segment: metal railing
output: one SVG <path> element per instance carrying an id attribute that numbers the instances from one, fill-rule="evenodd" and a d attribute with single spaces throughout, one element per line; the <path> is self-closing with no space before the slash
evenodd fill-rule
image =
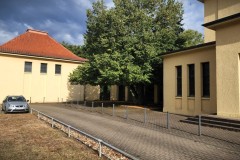
<path id="1" fill-rule="evenodd" d="M 65 105 L 75 107 L 75 108 L 91 112 L 96 112 L 103 115 L 108 115 L 112 117 L 117 118 L 121 120 L 126 120 L 131 123 L 138 125 L 141 125 L 145 127 L 149 127 L 155 129 L 165 129 L 170 131 L 170 129 L 172 134 L 174 130 L 178 134 L 188 134 L 208 137 L 213 138 L 217 140 L 223 140 L 232 143 L 240 145 L 240 141 L 239 132 L 236 132 L 219 128 L 210 127 L 203 124 L 202 115 L 194 116 L 189 116 L 176 114 L 165 112 L 154 111 L 150 109 L 146 108 L 138 108 L 130 107 L 127 105 L 117 105 L 113 103 L 106 105 L 104 103 L 84 101 L 85 102 L 66 102 Z M 193 122 L 187 120 L 192 119 L 193 118 L 196 120 Z"/>
<path id="2" fill-rule="evenodd" d="M 50 120 L 49 123 L 50 123 L 52 128 L 54 128 L 57 124 L 55 123 L 57 123 L 63 126 L 68 129 L 62 130 L 65 131 L 67 133 L 68 137 L 72 137 L 71 136 L 72 131 L 77 132 L 79 134 L 89 138 L 94 141 L 98 144 L 98 154 L 100 158 L 103 155 L 104 155 L 109 158 L 111 158 L 107 155 L 103 154 L 102 149 L 103 147 L 103 145 L 117 152 L 130 159 L 136 160 L 139 159 L 122 150 L 102 140 L 83 131 L 73 127 L 72 126 L 61 121 L 46 114 L 39 111 L 35 109 L 31 108 L 31 114 L 35 114 L 32 112 L 36 112 L 37 114 L 38 119 L 41 119 L 41 116 L 43 116 L 49 119 Z"/>

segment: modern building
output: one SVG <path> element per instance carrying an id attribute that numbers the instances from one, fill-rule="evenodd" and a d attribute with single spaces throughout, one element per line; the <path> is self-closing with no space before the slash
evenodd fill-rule
<path id="1" fill-rule="evenodd" d="M 49 36 L 47 32 L 29 29 L 27 31 L 6 43 L 0 46 L 0 72 L 1 76 L 0 85 L 0 100 L 2 100 L 8 95 L 22 95 L 24 96 L 33 103 L 38 102 L 40 103 L 45 102 L 63 102 L 72 100 L 76 101 L 87 100 L 99 100 L 99 91 L 98 87 L 74 85 L 69 84 L 68 79 L 69 74 L 79 65 L 80 65 L 86 61 L 86 59 L 77 56 Z"/>
<path id="2" fill-rule="evenodd" d="M 215 114 L 230 117 L 240 117 L 240 0 L 198 0 L 204 3 L 204 22 L 203 26 L 205 27 L 204 34 L 205 43 L 203 44 L 180 50 L 164 54 L 163 58 L 164 66 L 164 111 L 188 115 L 207 114 Z"/>

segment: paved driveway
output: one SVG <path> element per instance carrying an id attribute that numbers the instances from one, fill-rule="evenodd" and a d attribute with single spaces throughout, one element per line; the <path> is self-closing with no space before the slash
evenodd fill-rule
<path id="1" fill-rule="evenodd" d="M 133 125 L 122 121 L 118 121 L 114 119 L 109 116 L 101 116 L 96 113 L 92 113 L 74 109 L 63 105 L 36 104 L 32 104 L 31 107 L 49 115 L 66 123 L 76 128 L 78 128 L 99 138 L 141 159 L 151 160 L 162 159 L 172 160 L 173 159 L 181 159 L 185 160 L 190 159 L 199 159 L 210 160 L 215 159 L 234 160 L 240 159 L 240 150 L 239 146 L 230 149 L 225 147 L 223 142 L 219 145 L 213 141 L 213 142 L 207 144 L 200 140 L 198 141 L 184 137 L 171 134 L 164 132 L 154 130 L 145 128 L 140 126 Z"/>

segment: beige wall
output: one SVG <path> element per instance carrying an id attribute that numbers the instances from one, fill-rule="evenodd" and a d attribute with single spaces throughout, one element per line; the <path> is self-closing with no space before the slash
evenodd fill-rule
<path id="1" fill-rule="evenodd" d="M 26 99 L 31 100 L 32 103 L 37 102 L 60 102 L 70 100 L 83 100 L 84 87 L 79 85 L 69 85 L 68 80 L 69 73 L 73 71 L 79 64 L 75 63 L 66 62 L 60 61 L 35 58 L 10 56 L 0 52 L 0 71 L 1 75 L 0 92 L 0 99 L 2 100 L 8 95 L 22 95 L 26 97 Z M 32 62 L 32 73 L 24 73 L 24 67 L 25 61 Z M 40 63 L 47 63 L 47 74 L 40 73 Z M 60 76 L 55 74 L 55 64 L 61 64 L 62 68 Z M 92 97 L 90 98 L 96 98 Z"/>
<path id="2" fill-rule="evenodd" d="M 215 46 L 209 46 L 209 47 L 187 51 L 180 53 L 164 56 L 164 102 L 163 108 L 165 112 L 176 113 L 190 115 L 195 115 L 203 113 L 216 113 L 216 72 L 215 68 L 216 64 L 215 57 Z M 201 73 L 201 62 L 210 62 L 210 98 L 202 98 Z M 195 97 L 188 97 L 188 71 L 187 64 L 195 64 Z M 182 97 L 176 97 L 176 69 L 175 67 L 180 65 L 182 66 Z"/>
<path id="3" fill-rule="evenodd" d="M 204 3 L 204 23 L 209 23 L 207 22 L 216 21 L 214 20 L 218 19 L 217 8 L 217 1 L 219 0 L 205 0 Z M 204 28 L 204 41 L 205 43 L 213 41 L 215 41 L 215 31 L 211 30 L 207 28 Z"/>
<path id="4" fill-rule="evenodd" d="M 240 62 L 239 58 L 240 50 L 240 22 L 237 23 L 229 24 L 225 26 L 221 26 L 221 28 L 217 29 L 216 33 L 216 48 L 217 74 L 217 103 L 218 109 L 217 111 L 218 115 L 222 115 L 230 117 L 239 117 L 240 115 Z"/>
<path id="5" fill-rule="evenodd" d="M 112 85 L 110 91 L 110 100 L 118 100 L 118 96 L 119 88 L 117 85 Z"/>
<path id="6" fill-rule="evenodd" d="M 218 19 L 219 19 L 235 14 L 240 12 L 240 1 L 238 0 L 218 0 Z"/>
<path id="7" fill-rule="evenodd" d="M 212 22 L 213 21 L 235 14 L 240 12 L 240 1 L 238 0 L 205 0 L 204 3 L 204 23 Z M 204 42 L 206 43 L 211 41 L 215 41 L 216 34 L 214 30 L 211 30 L 207 28 L 204 28 Z"/>

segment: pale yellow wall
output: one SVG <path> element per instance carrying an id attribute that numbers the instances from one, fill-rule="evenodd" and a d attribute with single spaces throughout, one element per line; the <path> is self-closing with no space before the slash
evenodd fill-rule
<path id="1" fill-rule="evenodd" d="M 240 0 L 218 0 L 218 19 L 219 19 L 235 14 L 240 12 Z"/>
<path id="2" fill-rule="evenodd" d="M 0 52 L 0 71 L 1 75 L 0 86 L 0 99 L 3 100 L 6 95 L 22 95 L 26 97 L 26 99 L 31 100 L 32 103 L 37 102 L 41 103 L 42 102 L 59 102 L 71 100 L 83 100 L 83 96 L 84 90 L 83 86 L 77 85 L 69 85 L 68 80 L 69 73 L 73 71 L 79 64 L 75 63 L 66 62 L 60 61 L 34 58 L 26 57 L 22 57 L 10 56 Z M 25 61 L 32 62 L 32 73 L 24 73 L 24 67 Z M 40 63 L 47 63 L 47 74 L 40 73 Z M 62 67 L 61 74 L 56 76 L 55 71 L 55 64 L 60 64 Z M 94 98 L 97 96 L 94 93 Z"/>
<path id="3" fill-rule="evenodd" d="M 212 22 L 213 21 L 238 13 L 240 13 L 240 0 L 205 0 L 204 3 L 204 23 Z M 215 41 L 216 34 L 214 30 L 211 30 L 207 28 L 204 28 L 204 42 L 206 43 L 211 41 Z"/>
<path id="4" fill-rule="evenodd" d="M 100 100 L 100 86 L 96 86 L 86 85 L 85 88 L 85 100 L 88 100 L 86 101 L 91 100 Z"/>
<path id="5" fill-rule="evenodd" d="M 167 112 L 183 114 L 190 115 L 195 115 L 203 113 L 216 113 L 216 72 L 215 68 L 216 64 L 215 57 L 215 46 L 210 46 L 205 48 L 201 49 L 187 51 L 180 53 L 169 55 L 164 57 L 164 102 L 164 111 Z M 202 62 L 210 62 L 210 98 L 202 98 L 201 65 Z M 188 71 L 187 64 L 195 64 L 195 97 L 188 97 Z M 176 97 L 176 69 L 175 67 L 180 65 L 182 66 L 182 97 Z"/>
<path id="6" fill-rule="evenodd" d="M 110 100 L 118 100 L 118 96 L 119 88 L 117 85 L 112 85 L 110 91 Z"/>
<path id="7" fill-rule="evenodd" d="M 240 72 L 240 63 L 239 59 L 240 49 L 240 22 L 237 23 L 229 24 L 225 26 L 221 26 L 221 28 L 218 28 L 216 32 L 216 53 L 217 51 L 216 57 L 217 69 L 216 67 L 217 73 L 217 106 L 218 106 L 217 110 L 217 114 L 220 115 L 238 117 L 240 116 Z"/>
<path id="8" fill-rule="evenodd" d="M 205 0 L 204 3 L 204 23 L 206 23 L 217 20 L 218 18 L 217 10 L 217 6 L 218 0 Z M 213 41 L 215 41 L 215 31 L 209 29 L 205 27 L 204 30 L 204 41 L 205 43 Z"/>

